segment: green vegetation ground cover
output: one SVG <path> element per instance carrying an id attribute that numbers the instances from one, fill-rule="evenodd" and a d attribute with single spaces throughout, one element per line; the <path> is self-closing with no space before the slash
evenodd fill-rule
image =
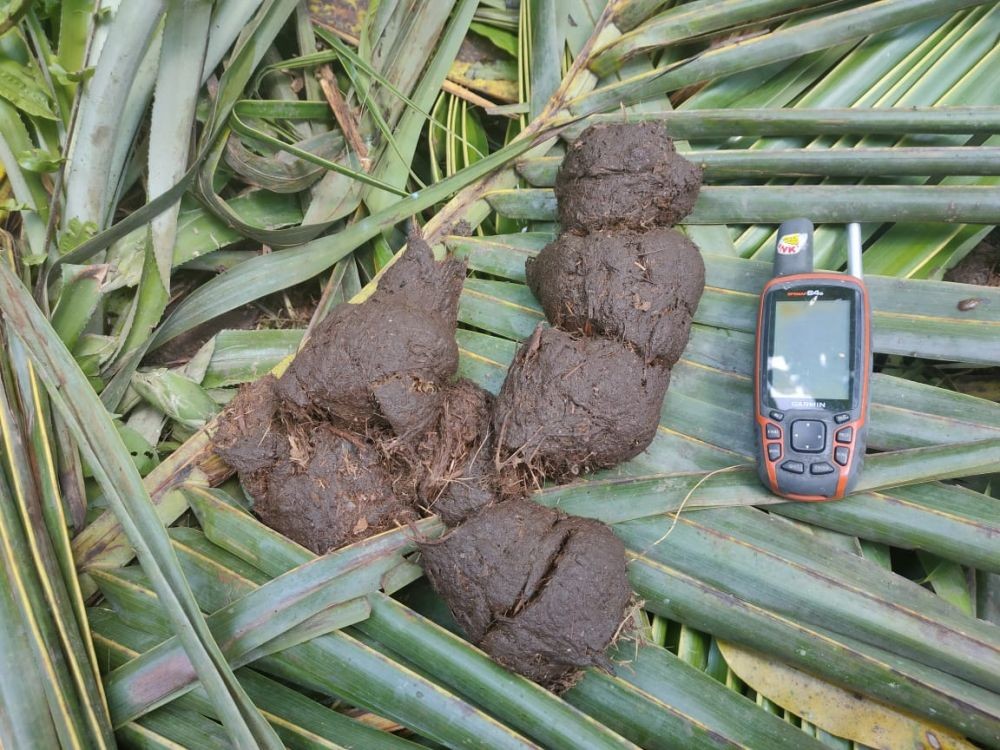
<path id="1" fill-rule="evenodd" d="M 997 156 L 1000 5 L 969 0 L 884 0 L 860 2 L 598 0 L 350 4 L 284 0 L 65 0 L 61 3 L 13 1 L 0 8 L 0 153 L 4 218 L 0 287 L 4 357 L 0 369 L 0 655 L 17 682 L 0 681 L 0 745 L 14 747 L 415 747 L 619 747 L 1000 746 L 998 660 L 1000 408 L 995 404 L 1000 292 L 941 279 L 985 241 L 1000 220 Z M 622 119 L 659 120 L 706 172 L 707 184 L 685 231 L 704 253 L 708 286 L 649 451 L 619 469 L 538 493 L 536 501 L 611 523 L 628 548 L 638 606 L 611 673 L 591 672 L 560 697 L 504 671 L 464 641 L 421 577 L 410 529 L 397 530 L 320 559 L 256 522 L 241 489 L 207 448 L 213 418 L 236 390 L 285 360 L 333 305 L 367 294 L 383 268 L 404 249 L 403 221 L 416 216 L 431 242 L 470 261 L 459 313 L 460 373 L 496 391 L 517 345 L 543 317 L 524 281 L 523 262 L 555 235 L 551 184 L 563 152 L 587 122 Z M 815 218 L 819 265 L 838 270 L 845 263 L 843 221 L 861 219 L 876 318 L 871 449 L 860 493 L 838 504 L 778 504 L 756 484 L 747 403 L 755 297 L 766 277 L 776 223 L 799 214 Z M 775 662 L 798 669 L 818 692 L 773 703 Z M 848 709 L 827 682 L 862 697 Z M 441 534 L 440 522 L 426 518 L 419 533 Z"/>

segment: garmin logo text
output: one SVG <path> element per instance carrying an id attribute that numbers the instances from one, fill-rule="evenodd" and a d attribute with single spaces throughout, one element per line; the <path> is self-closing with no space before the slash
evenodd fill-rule
<path id="1" fill-rule="evenodd" d="M 826 409 L 826 402 L 814 400 L 801 400 L 792 402 L 792 408 L 811 409 Z"/>

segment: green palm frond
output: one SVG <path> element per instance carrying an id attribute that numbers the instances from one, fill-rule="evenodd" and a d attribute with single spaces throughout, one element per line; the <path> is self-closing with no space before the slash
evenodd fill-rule
<path id="1" fill-rule="evenodd" d="M 1000 747 L 1000 631 L 996 628 L 1000 521 L 1000 405 L 959 392 L 964 378 L 1000 365 L 1000 291 L 939 280 L 1000 223 L 1000 103 L 995 82 L 1000 5 L 982 0 L 725 0 L 570 0 L 332 3 L 327 0 L 172 0 L 166 3 L 14 3 L 1 19 L 7 79 L 0 75 L 0 161 L 18 219 L 7 219 L 0 288 L 4 346 L 0 379 L 0 662 L 20 687 L 0 682 L 0 745 L 7 747 L 488 747 L 861 747 L 866 744 Z M 525 282 L 524 264 L 556 234 L 555 176 L 566 148 L 592 122 L 660 121 L 684 155 L 704 166 L 706 186 L 684 228 L 706 259 L 707 285 L 649 450 L 616 469 L 536 491 L 533 501 L 608 523 L 625 543 L 636 603 L 606 671 L 592 669 L 560 696 L 507 671 L 467 642 L 422 576 L 416 542 L 445 532 L 434 516 L 319 558 L 256 521 L 238 484 L 209 447 L 216 414 L 239 386 L 283 365 L 332 305 L 366 296 L 405 246 L 398 224 L 417 215 L 430 242 L 468 261 L 459 309 L 460 374 L 496 393 L 518 346 L 544 317 Z M 756 299 L 769 274 L 775 223 L 802 214 L 824 224 L 816 232 L 817 264 L 835 270 L 845 263 L 842 221 L 862 220 L 879 371 L 873 376 L 869 458 L 857 494 L 834 504 L 785 503 L 764 491 L 755 476 L 749 414 Z M 849 693 L 875 713 L 893 706 L 907 724 L 888 739 L 834 736 L 822 713 L 779 705 L 731 649 L 743 649 Z M 256 330 L 211 330 L 196 353 L 154 364 L 166 349 L 237 308 L 258 318 Z M 322 87 L 333 86 L 345 105 L 335 116 Z"/>

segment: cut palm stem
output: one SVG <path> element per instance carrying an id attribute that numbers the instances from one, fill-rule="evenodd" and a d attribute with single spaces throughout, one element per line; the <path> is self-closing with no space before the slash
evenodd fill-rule
<path id="1" fill-rule="evenodd" d="M 780 176 L 859 177 L 902 175 L 925 176 L 974 175 L 1000 175 L 1000 148 L 976 147 L 945 147 L 941 148 L 863 148 L 838 150 L 790 149 L 769 151 L 751 150 L 718 150 L 685 152 L 683 157 L 703 168 L 705 181 L 739 180 Z M 549 187 L 554 185 L 561 157 L 545 157 L 538 159 L 521 161 L 517 170 L 528 182 L 537 187 Z"/>
<path id="2" fill-rule="evenodd" d="M 897 222 L 910 221 L 1000 225 L 1000 188 L 984 186 L 864 185 L 855 186 L 813 185 L 769 186 L 710 186 L 702 188 L 692 213 L 684 220 L 686 224 L 777 223 L 807 214 L 815 223 L 879 222 Z M 510 218 L 552 222 L 557 219 L 555 194 L 549 189 L 501 189 L 483 196 L 496 211 Z"/>

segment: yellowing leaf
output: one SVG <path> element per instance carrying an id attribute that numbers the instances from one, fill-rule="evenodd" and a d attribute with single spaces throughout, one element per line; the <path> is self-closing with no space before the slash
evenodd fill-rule
<path id="1" fill-rule="evenodd" d="M 974 750 L 974 746 L 952 731 L 923 721 L 866 697 L 842 689 L 818 678 L 751 650 L 726 642 L 719 641 L 719 647 L 731 670 L 754 690 L 776 704 L 829 733 L 881 750 L 896 750 L 900 748 L 925 748 L 929 750 Z"/>
<path id="2" fill-rule="evenodd" d="M 6 174 L 3 165 L 0 163 L 0 221 L 5 220 L 8 214 L 11 209 L 10 205 L 12 201 L 12 189 L 8 180 L 4 179 Z"/>
<path id="3" fill-rule="evenodd" d="M 309 12 L 315 22 L 336 30 L 357 39 L 360 35 L 362 26 L 369 7 L 369 0 L 309 0 L 308 5 Z"/>
<path id="4" fill-rule="evenodd" d="M 448 74 L 449 79 L 463 86 L 480 92 L 495 101 L 514 102 L 518 100 L 518 76 L 516 59 L 505 54 L 475 35 L 471 35 L 464 40 L 457 57 Z"/>

